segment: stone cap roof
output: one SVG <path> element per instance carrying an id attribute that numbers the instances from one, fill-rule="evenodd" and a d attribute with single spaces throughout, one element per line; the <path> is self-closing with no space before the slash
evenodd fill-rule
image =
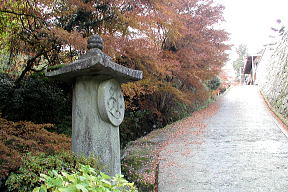
<path id="1" fill-rule="evenodd" d="M 88 41 L 88 49 L 87 53 L 78 60 L 57 70 L 52 71 L 46 73 L 46 76 L 65 81 L 70 81 L 78 77 L 85 76 L 96 76 L 103 80 L 108 79 L 114 78 L 120 83 L 125 83 L 131 81 L 135 81 L 139 80 L 143 78 L 143 72 L 138 70 L 134 70 L 123 66 L 111 61 L 110 57 L 106 55 L 101 51 L 103 48 L 103 40 L 97 35 L 93 35 L 95 36 L 90 37 Z"/>

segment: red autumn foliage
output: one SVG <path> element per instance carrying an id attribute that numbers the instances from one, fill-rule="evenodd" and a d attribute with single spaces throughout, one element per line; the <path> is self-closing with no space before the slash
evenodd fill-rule
<path id="1" fill-rule="evenodd" d="M 86 40 L 88 36 L 97 33 L 104 38 L 104 52 L 119 64 L 136 69 L 142 70 L 144 74 L 144 80 L 123 85 L 124 94 L 126 98 L 126 107 L 128 111 L 151 111 L 156 120 L 167 124 L 172 115 L 170 110 L 184 103 L 190 107 L 199 106 L 211 96 L 211 91 L 207 90 L 205 82 L 211 79 L 219 73 L 227 58 L 225 51 L 230 47 L 224 43 L 228 38 L 228 34 L 222 30 L 216 29 L 217 25 L 223 21 L 222 12 L 224 8 L 211 0 L 96 0 L 62 0 L 58 1 L 44 0 L 15 1 L 5 0 L 0 5 L 0 15 L 5 15 L 9 22 L 15 22 L 12 28 L 2 27 L 4 32 L 8 32 L 9 36 L 5 36 L 7 41 L 14 45 L 10 47 L 12 55 L 22 54 L 28 57 L 10 69 L 14 72 L 21 72 L 16 84 L 20 83 L 24 76 L 47 65 L 52 66 L 57 64 L 68 63 L 74 60 L 81 54 L 85 52 Z M 0 40 L 1 45 L 6 44 Z"/>
<path id="2" fill-rule="evenodd" d="M 106 47 L 105 51 L 116 60 L 123 57 L 130 59 L 122 64 L 144 70 L 146 77 L 153 77 L 157 79 L 168 75 L 181 80 L 189 86 L 197 86 L 195 82 L 198 78 L 205 80 L 218 73 L 226 59 L 225 50 L 229 48 L 224 42 L 228 39 L 228 34 L 221 30 L 217 30 L 212 27 L 223 20 L 222 15 L 223 6 L 215 4 L 212 0 L 169 0 L 165 1 L 155 0 L 151 1 L 141 0 L 104 0 L 98 1 L 90 0 L 86 1 L 80 0 L 64 0 L 55 2 L 49 0 L 17 1 L 13 2 L 4 0 L 0 6 L 0 13 L 5 14 L 10 20 L 10 22 L 19 22 L 13 34 L 9 39 L 17 42 L 12 51 L 31 56 L 27 61 L 25 68 L 27 72 L 46 60 L 52 65 L 67 61 L 68 58 L 73 56 L 73 51 L 82 52 L 85 48 L 86 43 L 85 38 L 93 33 L 98 33 L 104 37 Z M 189 81 L 192 75 L 193 80 Z"/>
<path id="3" fill-rule="evenodd" d="M 70 150 L 71 146 L 71 139 L 65 136 L 54 133 L 49 132 L 44 128 L 50 128 L 54 125 L 48 124 L 36 124 L 29 122 L 13 122 L 0 118 L 0 179 L 6 177 L 10 172 L 18 169 L 21 164 L 21 157 L 25 154 L 29 152 L 34 153 L 42 152 L 47 153 L 53 153 L 57 151 L 66 151 Z"/>

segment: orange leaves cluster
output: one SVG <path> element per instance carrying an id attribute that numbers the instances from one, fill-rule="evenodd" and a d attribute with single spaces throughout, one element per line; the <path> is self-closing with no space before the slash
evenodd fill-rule
<path id="1" fill-rule="evenodd" d="M 140 28 L 134 30 L 138 33 L 132 33 L 128 36 L 112 37 L 114 40 L 118 38 L 120 43 L 114 43 L 112 47 L 108 44 L 112 41 L 108 41 L 107 53 L 112 52 L 113 58 L 123 56 L 131 59 L 125 63 L 119 63 L 134 68 L 144 70 L 144 76 L 154 80 L 164 80 L 167 76 L 179 79 L 184 83 L 186 87 L 191 87 L 202 88 L 198 85 L 203 81 L 208 80 L 219 73 L 221 68 L 227 59 L 225 52 L 230 47 L 224 43 L 228 38 L 228 34 L 222 30 L 217 30 L 212 27 L 223 20 L 222 13 L 223 7 L 214 3 L 213 1 L 197 0 L 175 0 L 161 1 L 157 0 L 151 1 L 140 1 L 135 0 L 133 6 L 141 8 L 133 10 L 143 19 L 138 20 Z"/>
<path id="2" fill-rule="evenodd" d="M 153 106 L 152 99 L 157 100 L 153 94 L 165 95 L 169 93 L 174 99 L 190 104 L 197 100 L 205 100 L 208 94 L 202 83 L 218 74 L 227 57 L 225 51 L 230 47 L 224 43 L 228 38 L 228 34 L 221 30 L 214 29 L 214 26 L 223 20 L 222 13 L 223 7 L 210 0 L 101 0 L 62 0 L 58 1 L 44 0 L 28 0 L 20 6 L 14 6 L 8 3 L 0 5 L 0 11 L 4 8 L 27 15 L 20 17 L 14 14 L 15 18 L 20 19 L 23 32 L 29 32 L 18 45 L 18 49 L 31 56 L 40 56 L 30 62 L 27 70 L 33 69 L 34 65 L 40 64 L 42 60 L 51 65 L 72 61 L 85 49 L 87 37 L 98 32 L 104 39 L 104 51 L 118 63 L 127 67 L 144 71 L 145 80 L 138 83 L 125 85 L 122 89 L 129 100 L 127 104 L 128 108 L 133 109 L 143 106 Z"/>
<path id="3" fill-rule="evenodd" d="M 85 49 L 87 36 L 97 33 L 104 37 L 105 41 L 105 52 L 116 60 L 120 57 L 127 57 L 133 62 L 141 60 L 131 66 L 145 71 L 145 76 L 156 76 L 161 78 L 167 75 L 183 79 L 183 71 L 185 71 L 184 77 L 190 74 L 199 76 L 202 80 L 210 77 L 203 76 L 203 73 L 218 73 L 223 63 L 227 59 L 224 51 L 229 48 L 224 42 L 228 36 L 224 31 L 212 29 L 214 25 L 223 20 L 222 15 L 223 7 L 215 4 L 212 0 L 131 0 L 102 0 L 98 1 L 92 0 L 85 1 L 81 0 L 62 0 L 57 2 L 49 0 L 38 0 L 34 1 L 28 0 L 25 2 L 20 2 L 12 4 L 6 1 L 0 5 L 0 10 L 8 10 L 12 11 L 16 20 L 20 20 L 22 31 L 31 33 L 30 37 L 26 36 L 22 39 L 25 45 L 17 48 L 20 50 L 24 47 L 23 51 L 27 54 L 35 55 L 39 54 L 44 55 L 51 65 L 68 60 L 64 58 L 60 58 L 60 56 L 67 57 L 67 54 L 60 54 L 70 48 L 70 56 L 74 54 L 71 50 L 75 51 L 79 54 Z M 24 14 L 21 16 L 16 14 Z M 24 38 L 28 38 L 27 42 Z M 196 75 L 196 71 L 200 71 Z"/>
<path id="4" fill-rule="evenodd" d="M 13 122 L 0 118 L 0 178 L 8 175 L 10 171 L 15 170 L 21 165 L 21 157 L 25 154 L 29 152 L 35 153 L 39 152 L 52 153 L 57 151 L 61 151 L 70 150 L 71 146 L 71 139 L 63 135 L 59 135 L 55 133 L 48 132 L 45 128 L 50 128 L 54 126 L 50 124 L 36 124 L 29 122 Z"/>
<path id="5" fill-rule="evenodd" d="M 147 94 L 148 95 L 152 95 L 158 88 L 156 84 L 152 81 L 149 79 L 145 79 L 141 81 L 124 84 L 122 85 L 122 89 L 124 93 L 125 99 L 126 108 L 130 109 L 131 110 L 136 110 L 140 108 L 146 108 L 142 106 L 145 102 Z M 137 98 L 137 101 L 134 100 Z"/>
<path id="6" fill-rule="evenodd" d="M 55 27 L 55 28 L 48 30 L 46 30 L 46 33 L 52 36 L 62 42 L 62 44 L 70 45 L 71 46 L 75 49 L 80 50 L 85 50 L 87 46 L 87 42 L 86 38 L 83 37 L 80 33 L 76 31 L 72 31 L 70 32 L 63 29 L 64 28 Z"/>

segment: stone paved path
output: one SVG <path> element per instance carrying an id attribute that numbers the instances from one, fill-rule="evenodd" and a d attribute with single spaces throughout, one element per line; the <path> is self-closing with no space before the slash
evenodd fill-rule
<path id="1" fill-rule="evenodd" d="M 266 107 L 258 92 L 257 87 L 251 86 L 239 86 L 231 89 L 219 100 L 220 108 L 218 112 L 212 117 L 206 120 L 207 126 L 204 132 L 198 136 L 186 135 L 186 140 L 195 141 L 189 145 L 178 142 L 169 144 L 160 154 L 161 159 L 159 167 L 159 192 L 247 192 L 277 192 L 288 191 L 288 139 L 282 132 Z M 188 149 L 191 153 L 185 153 Z"/>

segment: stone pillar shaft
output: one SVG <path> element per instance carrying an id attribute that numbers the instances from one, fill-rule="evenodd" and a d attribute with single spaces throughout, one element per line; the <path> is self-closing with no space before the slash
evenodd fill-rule
<path id="1" fill-rule="evenodd" d="M 81 77 L 77 78 L 74 88 L 73 93 L 72 126 L 72 151 L 78 154 L 82 154 L 87 156 L 92 155 L 100 158 L 100 161 L 105 165 L 106 169 L 104 168 L 105 172 L 110 175 L 121 174 L 120 155 L 120 150 L 119 127 L 116 127 L 110 123 L 103 120 L 100 116 L 98 104 L 98 91 L 100 83 L 103 81 L 96 77 L 90 76 L 92 77 Z"/>

